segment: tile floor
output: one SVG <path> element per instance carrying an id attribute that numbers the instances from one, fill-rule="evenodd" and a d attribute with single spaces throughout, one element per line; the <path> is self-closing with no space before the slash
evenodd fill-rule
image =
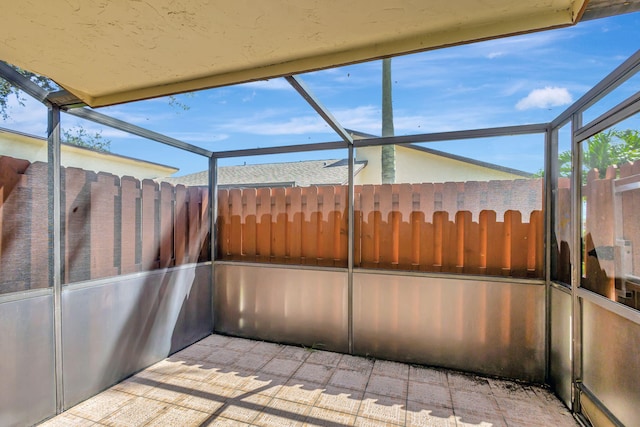
<path id="1" fill-rule="evenodd" d="M 451 427 L 474 426 L 577 426 L 569 411 L 545 388 L 449 371 L 307 349 L 217 335 L 212 335 L 137 374 L 41 425 L 46 426 L 291 426 L 446 426 Z"/>

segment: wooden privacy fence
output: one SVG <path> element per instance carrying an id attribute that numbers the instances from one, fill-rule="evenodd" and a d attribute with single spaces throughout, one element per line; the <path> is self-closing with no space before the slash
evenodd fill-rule
<path id="1" fill-rule="evenodd" d="M 640 161 L 607 168 L 604 178 L 600 180 L 598 170 L 594 169 L 588 172 L 586 182 L 583 188 L 583 197 L 586 204 L 586 216 L 583 243 L 584 268 L 582 280 L 582 285 L 589 289 L 609 298 L 626 304 L 640 309 L 640 251 L 640 222 L 637 217 L 640 210 Z"/>
<path id="2" fill-rule="evenodd" d="M 62 230 L 63 282 L 68 283 L 179 265 L 211 259 L 209 249 L 208 188 L 176 186 L 170 184 L 100 173 L 70 167 L 62 169 L 62 211 L 61 226 Z M 49 243 L 48 236 L 48 164 L 38 162 L 33 163 L 8 157 L 0 157 L 0 215 L 2 230 L 0 245 L 0 292 L 44 287 L 48 286 Z"/>
<path id="3" fill-rule="evenodd" d="M 354 264 L 360 267 L 416 270 L 530 277 L 542 277 L 543 251 L 542 179 L 527 180 L 422 184 L 368 185 L 355 187 Z M 220 259 L 333 266 L 343 267 L 347 265 L 348 242 L 347 233 L 347 186 L 312 186 L 312 187 L 223 189 L 219 191 L 218 218 L 218 255 Z"/>

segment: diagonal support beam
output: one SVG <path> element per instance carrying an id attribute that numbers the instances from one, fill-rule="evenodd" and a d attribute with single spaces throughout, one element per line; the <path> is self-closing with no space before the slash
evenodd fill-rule
<path id="1" fill-rule="evenodd" d="M 46 97 L 50 93 L 39 86 L 28 78 L 24 76 L 4 62 L 0 60 L 0 78 L 2 78 L 34 98 L 39 101 L 45 103 Z"/>
<path id="2" fill-rule="evenodd" d="M 319 102 L 300 78 L 295 76 L 286 76 L 285 78 L 289 83 L 312 107 L 344 141 L 351 145 L 353 144 L 353 139 L 350 134 L 346 131 L 327 109 Z"/>
<path id="3" fill-rule="evenodd" d="M 156 141 L 177 148 L 208 157 L 212 157 L 213 152 L 202 148 L 158 133 L 94 111 L 87 108 L 77 108 L 66 111 L 68 114 L 88 120 L 148 139 Z"/>

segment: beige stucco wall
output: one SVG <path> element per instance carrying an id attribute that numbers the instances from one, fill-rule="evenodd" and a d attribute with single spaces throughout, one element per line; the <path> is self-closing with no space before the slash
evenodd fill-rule
<path id="1" fill-rule="evenodd" d="M 119 176 L 132 176 L 140 179 L 166 177 L 175 173 L 179 169 L 172 167 L 153 163 L 75 146 L 63 144 L 61 148 L 61 162 L 64 167 L 75 167 L 96 172 L 107 172 Z M 0 155 L 28 160 L 32 162 L 38 161 L 47 162 L 47 143 L 45 139 L 4 130 L 0 130 Z"/>
<path id="2" fill-rule="evenodd" d="M 523 178 L 522 176 L 457 160 L 444 157 L 401 146 L 396 146 L 396 183 L 446 182 L 471 181 L 509 180 Z M 356 161 L 367 160 L 367 166 L 355 178 L 355 184 L 381 184 L 381 146 L 356 148 Z"/>

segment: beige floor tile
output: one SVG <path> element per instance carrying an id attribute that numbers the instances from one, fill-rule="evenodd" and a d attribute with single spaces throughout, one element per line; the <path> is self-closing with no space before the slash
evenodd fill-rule
<path id="1" fill-rule="evenodd" d="M 87 427 L 95 425 L 95 422 L 72 414 L 68 412 L 62 414 L 43 423 L 39 424 L 39 426 L 44 427 Z"/>
<path id="2" fill-rule="evenodd" d="M 258 426 L 269 427 L 291 427 L 302 426 L 310 411 L 311 407 L 307 405 L 275 398 L 265 408 L 263 412 L 254 420 L 253 424 Z"/>
<path id="3" fill-rule="evenodd" d="M 251 423 L 272 399 L 271 397 L 255 394 L 257 395 L 242 395 L 235 398 L 227 400 L 222 408 L 215 413 L 216 416 L 220 416 L 232 420 L 247 423 Z"/>
<path id="4" fill-rule="evenodd" d="M 406 425 L 408 427 L 456 427 L 456 421 L 452 408 L 440 407 L 433 405 L 430 406 L 415 402 L 407 402 Z"/>
<path id="5" fill-rule="evenodd" d="M 106 418 L 101 420 L 100 423 L 108 426 L 129 427 L 135 427 L 145 425 L 161 414 L 171 406 L 167 403 L 161 402 L 143 397 L 137 397 Z"/>
<path id="6" fill-rule="evenodd" d="M 234 367 L 238 367 L 254 372 L 259 370 L 270 361 L 271 358 L 263 354 L 259 354 L 247 353 L 239 357 L 233 364 Z"/>
<path id="7" fill-rule="evenodd" d="M 176 387 L 180 387 L 185 394 L 183 399 L 179 403 L 180 406 L 211 414 L 221 408 L 228 399 L 238 396 L 241 392 L 237 390 L 232 390 L 226 389 L 212 385 L 195 381 L 182 379 L 175 379 Z"/>
<path id="8" fill-rule="evenodd" d="M 333 374 L 328 383 L 328 385 L 340 388 L 345 388 L 364 392 L 365 389 L 369 380 L 370 374 L 369 372 L 345 369 L 337 369 Z"/>
<path id="9" fill-rule="evenodd" d="M 508 427 L 503 417 L 498 414 L 489 414 L 470 412 L 464 411 L 463 413 L 456 410 L 455 412 L 457 427 Z"/>
<path id="10" fill-rule="evenodd" d="M 476 392 L 472 391 L 453 389 L 451 389 L 451 392 L 453 407 L 456 413 L 460 411 L 491 414 L 500 411 L 494 397 L 490 394 L 486 394 L 481 391 Z"/>
<path id="11" fill-rule="evenodd" d="M 286 359 L 295 360 L 301 362 L 305 361 L 313 351 L 306 349 L 297 347 L 289 346 L 285 346 L 278 355 L 278 358 L 282 359 Z"/>
<path id="12" fill-rule="evenodd" d="M 201 343 L 196 343 L 174 354 L 172 357 L 183 359 L 196 360 L 203 360 L 207 358 L 212 352 L 212 348 L 210 346 L 199 344 Z"/>
<path id="13" fill-rule="evenodd" d="M 547 426 L 576 427 L 577 423 L 566 408 L 547 388 L 448 371 L 385 361 L 373 361 L 367 358 L 213 335 L 167 359 L 159 362 L 95 397 L 48 421 L 45 425 L 147 425 L 212 425 L 217 426 L 282 425 L 377 426 L 410 426 L 457 427 L 478 426 L 538 427 Z"/>
<path id="14" fill-rule="evenodd" d="M 169 376 L 149 370 L 145 370 L 117 384 L 111 388 L 111 390 L 120 391 L 138 396 L 142 396 L 154 389 L 158 384 L 163 384 Z"/>
<path id="15" fill-rule="evenodd" d="M 291 377 L 295 372 L 302 364 L 301 361 L 282 358 L 278 355 L 266 364 L 259 372 L 263 372 L 280 376 L 285 377 Z"/>
<path id="16" fill-rule="evenodd" d="M 169 375 L 170 376 L 179 377 L 199 381 L 206 381 L 212 376 L 217 375 L 218 369 L 211 367 L 204 367 L 201 365 L 191 364 L 189 365 L 185 364 L 180 370 L 174 373 Z"/>
<path id="17" fill-rule="evenodd" d="M 191 409 L 182 407 L 173 406 L 144 426 L 153 427 L 180 426 L 183 427 L 199 427 L 204 421 L 208 419 L 210 415 L 206 413 Z"/>
<path id="18" fill-rule="evenodd" d="M 403 425 L 405 421 L 406 411 L 405 407 L 406 401 L 405 400 L 381 395 L 365 394 L 357 416 L 384 422 Z"/>
<path id="19" fill-rule="evenodd" d="M 264 395 L 273 396 L 286 384 L 289 378 L 274 375 L 260 374 L 248 378 L 246 382 L 242 384 L 241 389 L 246 392 L 257 393 Z"/>
<path id="20" fill-rule="evenodd" d="M 235 338 L 226 344 L 224 348 L 237 351 L 243 353 L 249 352 L 256 346 L 258 342 L 254 340 L 245 339 L 239 338 Z"/>
<path id="21" fill-rule="evenodd" d="M 385 376 L 404 380 L 408 380 L 409 370 L 409 365 L 396 362 L 387 361 L 383 360 L 376 360 L 374 366 L 372 374 L 373 375 Z"/>
<path id="22" fill-rule="evenodd" d="M 231 366 L 243 356 L 245 356 L 243 352 L 231 349 L 225 348 L 215 348 L 209 355 L 206 359 L 202 359 L 207 362 L 219 367 L 226 366 Z"/>
<path id="23" fill-rule="evenodd" d="M 304 425 L 309 427 L 314 426 L 336 427 L 339 426 L 351 426 L 354 424 L 356 416 L 353 414 L 344 413 L 316 407 L 312 408 L 305 421 Z"/>
<path id="24" fill-rule="evenodd" d="M 327 387 L 318 398 L 315 403 L 315 407 L 356 415 L 360 407 L 363 395 L 363 392 L 327 386 Z"/>
<path id="25" fill-rule="evenodd" d="M 173 356 L 169 358 L 160 361 L 146 369 L 145 371 L 152 371 L 161 374 L 172 375 L 178 372 L 183 369 L 184 361 L 176 357 Z"/>
<path id="26" fill-rule="evenodd" d="M 208 378 L 205 382 L 209 384 L 215 385 L 223 388 L 236 389 L 241 389 L 243 385 L 249 381 L 252 377 L 251 373 L 244 372 L 240 369 L 230 369 L 225 372 L 219 372 L 214 376 Z"/>
<path id="27" fill-rule="evenodd" d="M 312 351 L 308 358 L 306 360 L 307 363 L 311 363 L 320 364 L 333 367 L 337 367 L 342 357 L 343 354 L 324 351 Z"/>
<path id="28" fill-rule="evenodd" d="M 356 420 L 354 424 L 355 427 L 383 427 L 400 426 L 404 426 L 404 424 L 398 424 L 362 417 L 356 417 Z"/>
<path id="29" fill-rule="evenodd" d="M 220 348 L 224 346 L 235 339 L 235 338 L 225 336 L 223 335 L 213 334 L 199 341 L 197 344 Z"/>
<path id="30" fill-rule="evenodd" d="M 266 342 L 258 342 L 251 352 L 254 354 L 261 354 L 267 356 L 276 356 L 284 347 L 278 344 Z"/>
<path id="31" fill-rule="evenodd" d="M 362 357 L 347 355 L 343 355 L 338 365 L 339 370 L 340 369 L 355 370 L 369 374 L 372 370 L 374 365 L 374 361 L 373 360 Z"/>
<path id="32" fill-rule="evenodd" d="M 443 386 L 448 386 L 446 372 L 442 370 L 434 368 L 420 367 L 414 366 L 410 366 L 409 375 L 409 380 L 412 382 L 428 383 Z"/>
<path id="33" fill-rule="evenodd" d="M 309 363 L 308 360 L 294 373 L 293 378 L 320 384 L 327 384 L 329 380 L 333 374 L 336 370 L 336 368 L 330 366 L 319 364 Z"/>
<path id="34" fill-rule="evenodd" d="M 366 387 L 366 393 L 389 396 L 390 397 L 406 399 L 407 395 L 408 380 L 376 375 L 374 370 Z"/>
<path id="35" fill-rule="evenodd" d="M 480 392 L 489 393 L 491 390 L 487 379 L 479 376 L 455 372 L 447 372 L 448 383 L 451 388 L 462 390 L 470 390 L 476 392 Z"/>
<path id="36" fill-rule="evenodd" d="M 94 421 L 99 421 L 105 417 L 113 413 L 123 406 L 136 398 L 136 396 L 118 391 L 114 390 L 107 390 L 75 406 L 68 411 L 71 414 Z"/>
<path id="37" fill-rule="evenodd" d="M 453 408 L 453 403 L 451 397 L 451 393 L 448 387 L 430 383 L 409 382 L 407 400 L 426 405 L 433 405 L 442 407 Z"/>
<path id="38" fill-rule="evenodd" d="M 251 424 L 246 423 L 236 420 L 234 420 L 219 416 L 215 416 L 211 418 L 201 425 L 204 426 L 227 427 L 244 427 L 251 426 Z"/>
<path id="39" fill-rule="evenodd" d="M 281 388 L 275 396 L 276 398 L 307 405 L 313 405 L 324 390 L 324 386 L 325 385 L 291 379 Z"/>

